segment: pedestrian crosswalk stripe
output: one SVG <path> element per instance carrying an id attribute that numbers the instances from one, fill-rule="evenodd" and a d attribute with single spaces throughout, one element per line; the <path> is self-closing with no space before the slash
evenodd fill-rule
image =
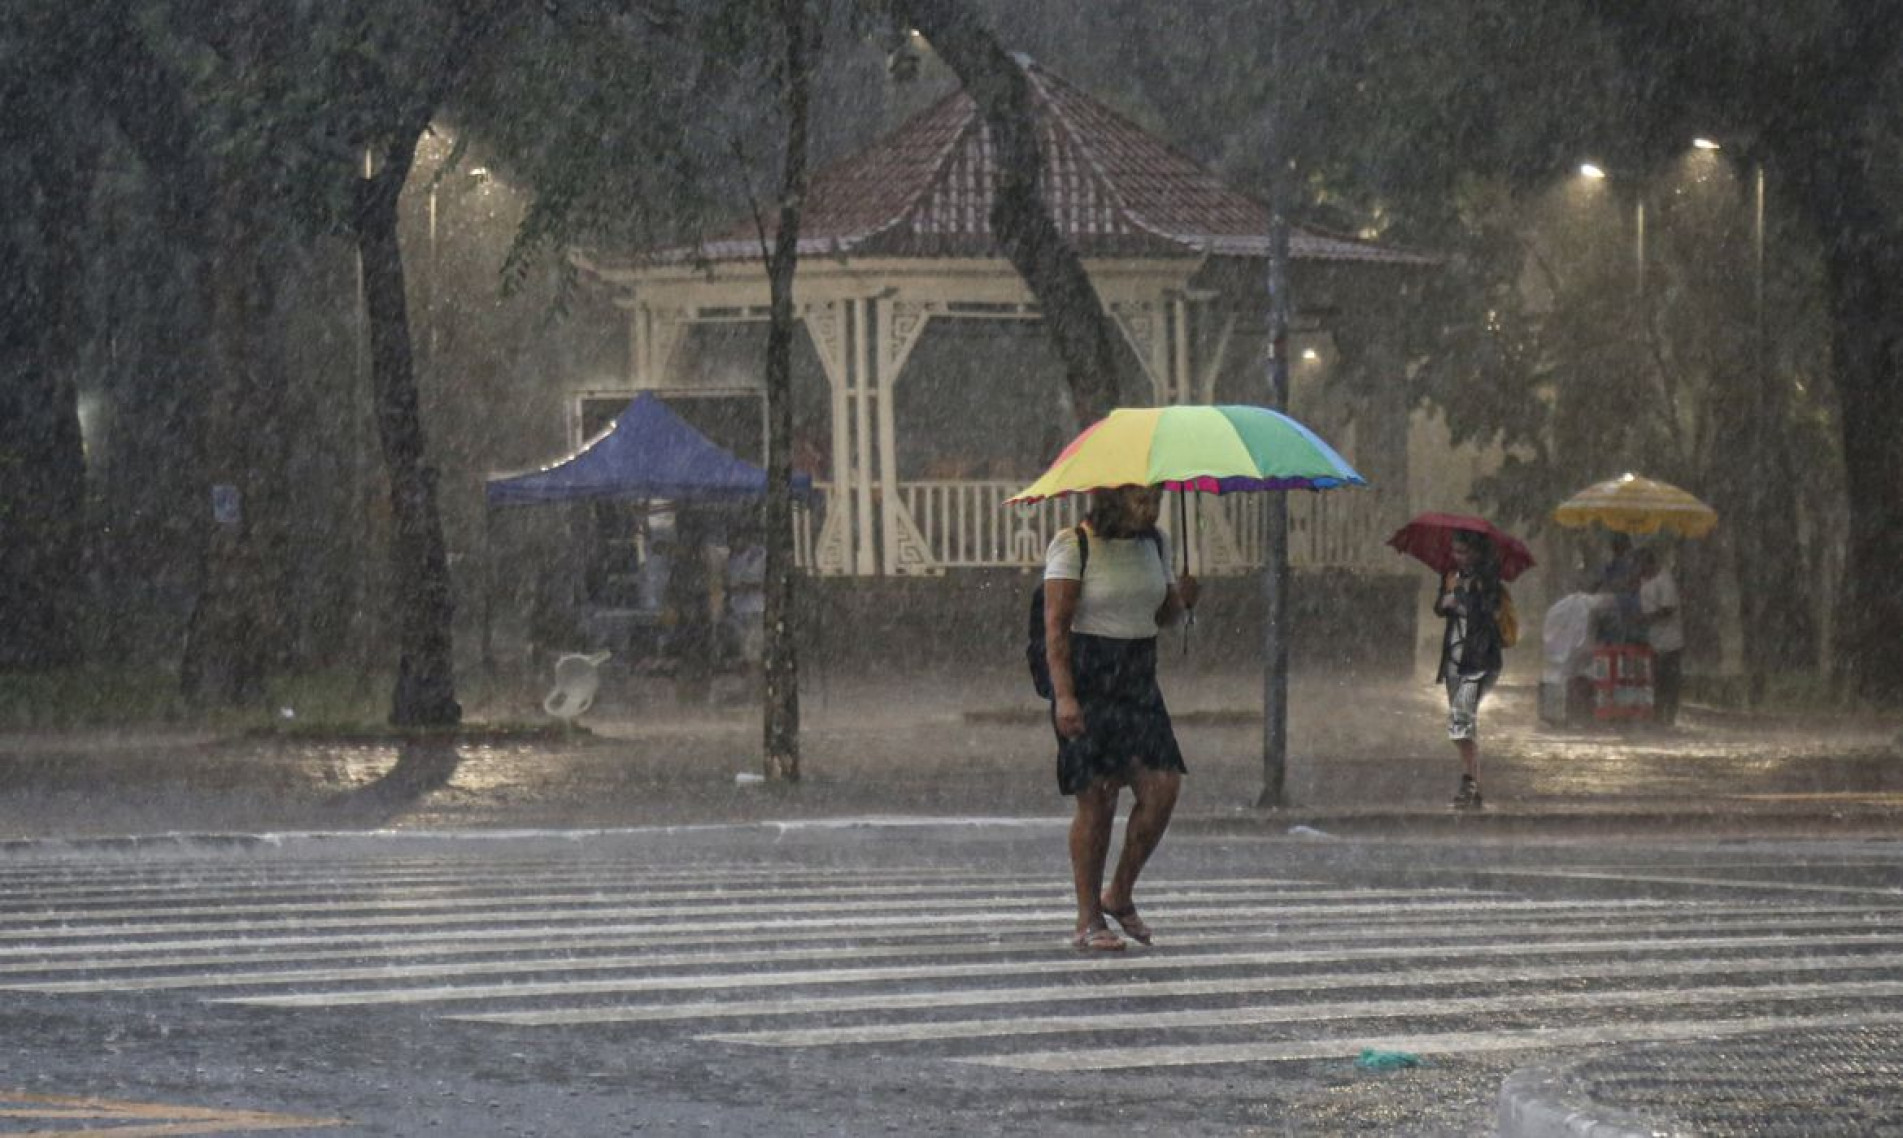
<path id="1" fill-rule="evenodd" d="M 1055 1034 L 1128 1031 L 1149 1034 L 1171 1029 L 1300 1024 L 1336 1020 L 1444 1016 L 1584 1008 L 1625 1009 L 1787 1001 L 1903 998 L 1903 981 L 1878 981 L 1602 990 L 1587 992 L 1539 992 L 1499 995 L 1344 1002 L 1284 1003 L 1268 1006 L 1110 1014 L 1090 1014 L 776 1030 L 708 1033 L 699 1037 L 717 1042 L 783 1047 L 986 1039 Z"/>
<path id="2" fill-rule="evenodd" d="M 233 929 L 196 925 L 192 931 L 224 935 L 162 940 L 106 937 L 82 943 L 0 944 L 0 970 L 30 967 L 51 953 L 86 953 L 93 957 L 136 956 L 157 952 L 232 949 L 249 951 L 309 947 L 354 946 L 367 952 L 389 945 L 436 945 L 445 951 L 484 950 L 540 940 L 575 942 L 619 938 L 655 946 L 703 943 L 758 943 L 765 931 L 777 942 L 861 939 L 865 938 L 945 940 L 945 929 L 913 917 L 856 916 L 849 921 L 805 920 L 798 922 L 748 920 L 659 924 L 618 919 L 532 924 L 519 928 L 404 928 L 400 931 L 379 931 L 378 924 L 346 925 L 322 931 L 287 931 L 257 922 L 243 922 Z M 1684 903 L 1613 901 L 1587 902 L 1476 902 L 1470 905 L 1238 906 L 1198 910 L 1168 909 L 1171 928 L 1224 927 L 1267 921 L 1275 929 L 1322 927 L 1344 920 L 1369 928 L 1428 917 L 1455 916 L 1469 924 L 1518 921 L 1530 916 L 1567 913 L 1655 915 L 1668 912 L 1692 916 L 1730 911 Z M 1036 936 L 1067 923 L 1074 914 L 1067 909 L 989 914 L 967 922 L 988 928 L 993 939 Z"/>
<path id="3" fill-rule="evenodd" d="M 1413 991 L 1436 985 L 1482 984 L 1495 987 L 1617 979 L 1663 979 L 1716 975 L 1743 975 L 1893 969 L 1903 966 L 1903 955 L 1804 955 L 1700 960 L 1585 961 L 1558 965 L 1417 968 L 1401 972 L 1328 972 L 1246 976 L 1217 980 L 1150 980 L 1097 984 L 1084 988 L 1075 983 L 933 992 L 629 1005 L 447 1013 L 447 1019 L 529 1026 L 657 1022 L 1026 1005 L 1041 1003 L 1073 1004 L 1084 994 L 1094 1001 L 1207 997 L 1272 992 L 1304 993 L 1324 990 L 1400 988 Z"/>
<path id="4" fill-rule="evenodd" d="M 954 865 L 827 868 L 774 863 L 650 866 L 634 858 L 512 858 L 502 870 L 474 858 L 398 857 L 384 859 L 116 862 L 34 868 L 0 859 L 0 990 L 44 996 L 181 991 L 210 1004 L 285 1009 L 418 1007 L 437 1019 L 512 1027 L 661 1024 L 715 1046 L 793 1048 L 913 1045 L 999 1068 L 1062 1072 L 1354 1056 L 1363 1046 L 1451 1054 L 1722 1034 L 1903 1015 L 1903 903 L 1903 893 L 1869 886 L 1872 866 L 1839 874 L 1840 886 L 1778 879 L 1777 866 L 1714 858 L 1633 866 L 1560 860 L 1509 873 L 1494 863 L 1396 879 L 1279 874 L 1145 879 L 1144 913 L 1164 931 L 1158 948 L 1085 958 L 1065 947 L 1074 909 L 1062 882 Z M 1581 883 L 1559 899 L 1523 896 L 1515 877 Z"/>
<path id="5" fill-rule="evenodd" d="M 1622 1022 L 1561 1028 L 1390 1035 L 1361 1035 L 1271 1043 L 1146 1046 L 959 1057 L 957 1062 L 1027 1071 L 1065 1073 L 1161 1067 L 1308 1060 L 1353 1057 L 1368 1049 L 1446 1055 L 1713 1038 L 1820 1028 L 1868 1027 L 1903 1024 L 1903 1012 L 1869 1012 L 1852 1014 L 1807 1016 L 1765 1016 L 1669 1021 Z"/>
<path id="6" fill-rule="evenodd" d="M 103 923 L 157 918 L 240 917 L 277 914 L 369 914 L 439 911 L 447 915 L 512 911 L 523 899 L 509 894 L 486 893 L 467 897 L 424 896 L 394 897 L 385 895 L 321 901 L 250 901 L 198 906 L 175 904 L 106 908 L 26 910 L 0 914 L 0 924 L 49 924 L 65 929 L 80 921 Z M 570 906 L 582 912 L 608 908 L 610 902 L 650 902 L 635 911 L 644 916 L 666 918 L 724 912 L 888 909 L 897 900 L 888 888 L 800 891 L 796 902 L 783 890 L 743 890 L 658 896 L 647 888 L 623 888 L 560 893 L 536 892 L 531 899 L 543 907 Z M 979 889 L 935 888 L 932 903 L 938 909 L 975 908 L 995 904 L 1000 895 L 1021 894 L 1047 898 L 1053 891 L 1049 885 L 1012 884 Z M 1338 889 L 1296 889 L 1265 893 L 1259 889 L 1243 894 L 1251 900 L 1400 896 L 1501 896 L 1505 894 L 1471 894 L 1452 889 L 1345 893 Z M 1183 902 L 1233 900 L 1238 890 L 1198 889 L 1168 895 Z M 951 895 L 967 891 L 978 893 L 971 898 Z M 30 929 L 0 933 L 13 937 Z M 678 903 L 671 905 L 651 904 L 661 900 Z"/>
<path id="7" fill-rule="evenodd" d="M 176 914 L 187 910 L 186 902 L 215 902 L 202 908 L 220 912 L 263 906 L 270 898 L 302 898 L 314 893 L 350 895 L 354 891 L 381 902 L 408 899 L 416 903 L 449 906 L 472 903 L 486 897 L 516 897 L 488 882 L 392 884 L 341 877 L 304 884 L 270 882 L 242 888 L 142 888 L 97 896 L 75 896 L 73 891 L 60 889 L 61 906 L 0 912 L 0 923 L 41 919 L 48 914 L 86 918 L 102 911 L 123 915 L 145 913 Z M 905 886 L 928 885 L 934 896 L 980 893 L 1051 892 L 1050 883 L 971 878 L 867 881 L 750 882 L 742 886 L 719 882 L 653 882 L 633 873 L 618 877 L 534 878 L 537 898 L 582 900 L 628 895 L 667 899 L 717 898 L 743 901 L 785 897 L 791 890 L 808 897 L 847 897 L 888 895 Z M 1330 882 L 1267 878 L 1203 881 L 1178 887 L 1214 895 L 1259 891 L 1342 891 Z M 348 902 L 325 902 L 332 907 L 348 907 Z M 163 898 L 164 906 L 153 910 L 152 901 Z M 1467 892 L 1459 889 L 1440 889 L 1442 893 Z M 38 901 L 38 891 L 26 903 Z"/>
<path id="8" fill-rule="evenodd" d="M 835 905 L 789 901 L 783 905 L 737 906 L 726 909 L 656 906 L 583 906 L 549 909 L 500 907 L 493 913 L 393 914 L 376 917 L 304 917 L 238 922 L 256 933 L 386 928 L 445 928 L 485 923 L 524 925 L 576 920 L 665 922 L 674 931 L 712 932 L 751 929 L 761 934 L 841 924 L 831 913 L 852 912 L 852 923 L 864 927 L 919 926 L 917 912 L 894 913 L 895 908 L 915 909 L 917 898 Z M 1256 909 L 1266 915 L 1347 917 L 1365 913 L 1450 912 L 1502 905 L 1533 911 L 1565 907 L 1569 902 L 1530 902 L 1507 900 L 1469 900 L 1474 895 L 1434 895 L 1402 890 L 1352 890 L 1299 896 L 1286 893 L 1272 902 L 1258 897 Z M 0 930 L 0 958 L 38 950 L 21 942 L 111 941 L 205 931 L 205 922 L 137 924 L 66 924 L 50 928 Z M 1046 923 L 1075 915 L 1073 910 L 994 911 L 960 915 L 963 923 Z M 1221 917 L 1240 910 L 1232 904 L 1216 908 L 1186 907 L 1175 911 L 1185 917 Z M 1312 904 L 1288 904 L 1282 898 Z"/>
<path id="9" fill-rule="evenodd" d="M 491 985 L 456 985 L 370 990 L 350 989 L 271 996 L 219 997 L 210 1002 L 279 1007 L 320 1007 L 417 1004 L 549 996 L 894 982 L 1077 972 L 1083 963 L 1072 957 L 1065 959 L 904 967 L 898 966 L 770 972 L 704 974 Z M 1141 971 L 1209 967 L 1323 964 L 1347 960 L 1422 960 L 1444 955 L 1497 957 L 1647 952 L 1654 953 L 1791 947 L 1793 937 L 1724 937 L 1588 940 L 1532 944 L 1413 945 L 1195 954 L 1141 954 L 1097 962 L 1117 970 Z M 1866 934 L 1804 938 L 1804 943 L 1815 948 L 1861 946 L 1878 949 L 1903 943 L 1897 935 Z"/>
<path id="10" fill-rule="evenodd" d="M 410 878 L 467 882 L 478 863 L 467 857 L 424 859 L 260 860 L 249 852 L 242 861 L 212 855 L 150 862 L 103 859 L 79 865 L 59 856 L 40 866 L 27 867 L 0 857 L 0 891 L 8 881 L 65 885 L 92 882 L 105 886 L 207 882 L 291 881 L 302 880 L 318 883 L 344 878 L 387 880 Z M 669 866 L 614 857 L 512 858 L 510 872 L 539 877 L 566 874 L 639 875 L 643 880 L 701 882 L 777 880 L 953 880 L 968 877 L 967 872 L 954 865 L 901 865 L 834 868 L 789 865 L 777 860 L 732 863 L 716 866 Z"/>
<path id="11" fill-rule="evenodd" d="M 1723 877 L 1674 875 L 1631 872 L 1589 872 L 1574 870 L 1489 868 L 1474 871 L 1488 876 L 1532 877 L 1587 881 L 1612 881 L 1648 884 L 1665 884 L 1798 892 L 1873 896 L 1903 900 L 1903 887 L 1871 887 L 1756 879 L 1745 880 Z"/>
<path id="12" fill-rule="evenodd" d="M 85 980 L 21 979 L 0 981 L 0 991 L 73 994 L 123 991 L 208 989 L 370 981 L 392 982 L 423 977 L 443 979 L 479 975 L 519 975 L 642 970 L 924 957 L 1013 956 L 1050 951 L 1049 938 L 1002 943 L 928 941 L 924 943 L 745 949 L 737 951 L 654 952 L 576 957 L 570 944 L 559 949 L 563 955 L 543 957 L 515 955 L 507 959 L 455 962 L 436 958 L 424 964 L 387 963 L 345 968 L 256 969 L 260 957 L 229 953 L 197 957 L 162 957 L 134 962 L 93 962 L 93 970 L 113 975 Z M 1415 926 L 1399 933 L 1376 930 L 1319 930 L 1275 937 L 1277 944 L 1328 943 L 1404 939 L 1419 948 L 1427 936 L 1435 939 L 1434 948 L 1448 952 L 1477 935 L 1498 935 L 1468 925 Z M 1748 919 L 1725 929 L 1732 934 L 1796 928 L 1809 933 L 1869 929 L 1869 922 L 1859 919 L 1832 922 L 1813 917 Z M 1710 921 L 1624 925 L 1625 935 L 1649 934 L 1662 937 L 1694 931 L 1714 932 Z M 1172 949 L 1235 944 L 1235 933 L 1184 934 L 1176 930 L 1167 944 Z M 1576 936 L 1603 928 L 1602 921 L 1541 926 L 1539 936 Z M 212 971 L 167 975 L 124 975 L 131 969 L 206 966 Z M 423 946 L 404 945 L 405 952 L 383 952 L 385 956 L 442 955 Z M 644 938 L 634 937 L 588 947 L 649 947 Z M 1187 954 L 1176 959 L 1194 965 L 1200 957 Z M 343 955 L 362 960 L 366 953 L 355 950 Z M 538 951 L 558 951 L 555 945 L 536 945 Z M 309 959 L 309 955 L 289 954 L 295 960 Z M 1903 923 L 1892 929 L 1903 934 Z"/>

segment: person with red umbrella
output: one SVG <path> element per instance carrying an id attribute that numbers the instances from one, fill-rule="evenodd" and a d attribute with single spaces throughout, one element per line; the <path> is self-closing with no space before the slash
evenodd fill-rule
<path id="1" fill-rule="evenodd" d="M 1455 569 L 1444 574 L 1433 610 L 1446 621 L 1436 680 L 1445 684 L 1448 700 L 1448 733 L 1460 758 L 1462 773 L 1452 805 L 1458 810 L 1479 809 L 1484 805 L 1480 786 L 1477 736 L 1479 704 L 1497 681 L 1502 665 L 1503 640 L 1499 620 L 1503 592 L 1497 555 L 1487 535 L 1462 531 L 1455 534 L 1450 545 Z"/>
<path id="2" fill-rule="evenodd" d="M 1436 681 L 1445 684 L 1448 698 L 1448 732 L 1461 762 L 1462 772 L 1452 806 L 1461 810 L 1479 809 L 1485 804 L 1479 781 L 1478 714 L 1480 703 L 1496 682 L 1503 663 L 1502 650 L 1517 638 L 1517 624 L 1502 580 L 1520 575 L 1535 562 L 1526 546 L 1483 519 L 1454 515 L 1428 514 L 1415 519 L 1389 539 L 1390 546 L 1419 559 L 1443 574 L 1433 610 L 1446 621 Z"/>

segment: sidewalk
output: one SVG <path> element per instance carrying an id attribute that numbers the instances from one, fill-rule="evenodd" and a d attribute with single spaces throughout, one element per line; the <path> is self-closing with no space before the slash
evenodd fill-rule
<path id="1" fill-rule="evenodd" d="M 0 839 L 220 831 L 648 826 L 880 815 L 1062 817 L 1068 805 L 1055 791 L 1047 712 L 1014 670 L 991 675 L 838 676 L 812 670 L 802 679 L 802 783 L 761 785 L 759 707 L 732 679 L 709 706 L 680 708 L 662 681 L 639 681 L 606 693 L 574 738 L 557 741 L 412 745 L 354 740 L 220 738 L 189 730 L 0 736 Z M 1676 729 L 1552 731 L 1537 724 L 1533 689 L 1506 683 L 1490 697 L 1481 717 L 1485 811 L 1455 816 L 1447 807 L 1459 770 L 1445 735 L 1441 690 L 1421 680 L 1304 676 L 1291 681 L 1287 808 L 1256 808 L 1263 782 L 1259 676 L 1185 671 L 1164 677 L 1190 770 L 1177 825 L 1283 831 L 1298 826 L 1344 834 L 1390 835 L 1459 832 L 1531 838 L 1600 831 L 1903 832 L 1903 773 L 1896 718 L 1764 718 L 1689 707 Z M 538 693 L 522 693 L 522 706 L 479 709 L 477 718 L 526 719 Z"/>

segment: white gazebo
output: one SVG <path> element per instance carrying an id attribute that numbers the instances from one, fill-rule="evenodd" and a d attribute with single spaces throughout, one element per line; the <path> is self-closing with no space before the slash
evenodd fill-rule
<path id="1" fill-rule="evenodd" d="M 1054 527 L 1068 523 L 1074 504 L 1056 503 L 1022 512 L 1001 506 L 1050 456 L 1024 430 L 1067 436 L 1078 424 L 1061 421 L 1062 373 L 1052 357 L 1036 368 L 1038 306 L 996 246 L 988 222 L 995 171 L 986 126 L 972 99 L 958 91 L 878 143 L 814 177 L 802 223 L 796 304 L 824 379 L 823 412 L 805 455 L 821 499 L 799 544 L 807 570 L 823 576 L 895 577 L 1036 566 Z M 1270 212 L 1142 129 L 1035 64 L 1026 65 L 1043 154 L 1045 199 L 1128 346 L 1128 402 L 1260 401 Z M 768 289 L 760 236 L 750 221 L 695 249 L 622 257 L 578 253 L 583 270 L 608 287 L 631 322 L 628 388 L 585 394 L 617 401 L 641 389 L 681 396 L 762 390 L 757 368 L 712 375 L 694 362 L 696 330 L 767 321 Z M 1405 512 L 1407 402 L 1397 397 L 1320 425 L 1370 477 L 1376 489 L 1350 494 L 1291 495 L 1291 561 L 1298 567 L 1385 566 L 1380 540 Z M 1370 274 L 1426 265 L 1429 259 L 1355 239 L 1296 229 L 1291 240 L 1298 333 L 1326 353 L 1328 325 Z M 1236 496 L 1201 510 L 1199 573 L 1243 572 L 1259 549 L 1260 496 Z M 921 371 L 919 344 L 966 321 L 1031 327 L 992 361 L 1024 359 L 1037 378 L 1021 381 L 953 346 L 928 352 L 943 366 L 966 363 L 949 384 Z M 908 412 L 908 397 L 932 410 Z"/>

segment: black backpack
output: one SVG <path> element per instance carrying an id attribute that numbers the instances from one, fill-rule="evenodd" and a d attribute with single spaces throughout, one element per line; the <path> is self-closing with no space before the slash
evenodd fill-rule
<path id="1" fill-rule="evenodd" d="M 1040 697 L 1048 700 L 1054 698 L 1048 664 L 1045 624 L 1045 597 L 1044 582 L 1040 580 L 1033 590 L 1029 601 L 1026 646 L 1026 660 L 1035 693 Z M 1089 543 L 1087 531 L 1080 525 L 1076 530 L 1079 546 L 1079 579 L 1081 584 L 1089 559 Z M 1146 535 L 1155 544 L 1159 558 L 1163 557 L 1160 533 L 1152 528 Z"/>
<path id="2" fill-rule="evenodd" d="M 1035 693 L 1041 698 L 1048 700 L 1054 698 L 1048 663 L 1045 618 L 1045 584 L 1041 579 L 1034 587 L 1030 599 L 1026 646 L 1026 659 Z M 1079 545 L 1080 563 L 1079 574 L 1081 579 L 1088 564 L 1089 546 L 1087 531 L 1080 525 L 1076 530 Z"/>

